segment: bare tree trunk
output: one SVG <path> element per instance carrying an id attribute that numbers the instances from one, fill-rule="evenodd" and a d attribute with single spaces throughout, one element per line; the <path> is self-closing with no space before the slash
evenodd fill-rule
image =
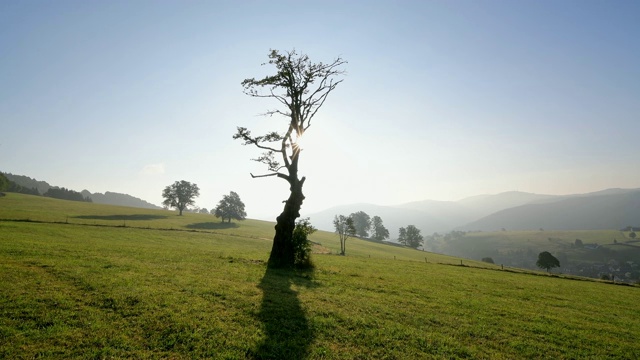
<path id="1" fill-rule="evenodd" d="M 294 248 L 292 245 L 293 232 L 295 228 L 295 221 L 300 215 L 299 211 L 305 198 L 302 192 L 302 186 L 304 182 L 304 178 L 300 181 L 294 180 L 290 188 L 291 192 L 289 198 L 286 202 L 282 213 L 277 218 L 277 222 L 275 228 L 275 234 L 272 249 L 269 260 L 269 267 L 290 267 L 294 265 L 295 259 Z"/>

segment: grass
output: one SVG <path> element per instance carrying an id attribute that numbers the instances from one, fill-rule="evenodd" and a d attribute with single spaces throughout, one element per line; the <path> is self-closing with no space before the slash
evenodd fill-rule
<path id="1" fill-rule="evenodd" d="M 21 206 L 34 206 L 42 199 L 55 209 L 77 216 L 118 216 L 156 213 L 166 218 L 131 220 L 127 227 L 117 226 L 118 219 L 98 219 L 113 222 L 113 226 L 89 226 L 73 224 L 0 221 L 0 358 L 215 358 L 219 359 L 270 358 L 354 359 L 457 358 L 516 359 L 542 358 L 557 359 L 594 358 L 632 359 L 639 357 L 640 305 L 637 300 L 640 288 L 595 281 L 578 281 L 536 273 L 502 271 L 488 264 L 477 263 L 488 267 L 459 266 L 459 259 L 352 239 L 347 244 L 347 256 L 314 254 L 316 269 L 312 272 L 296 272 L 266 269 L 272 223 L 247 221 L 228 229 L 189 229 L 187 225 L 201 221 L 200 214 L 188 214 L 180 218 L 171 213 L 83 204 L 76 210 L 76 203 L 11 195 L 0 199 L 0 218 L 18 219 Z M 340 247 L 334 234 L 317 232 L 312 239 L 335 253 Z M 135 221 L 150 221 L 154 226 L 134 228 Z M 56 217 L 43 209 L 40 221 Z M 9 199 L 17 211 L 6 208 Z M 166 226 L 183 231 L 165 231 Z"/>
<path id="2" fill-rule="evenodd" d="M 548 251 L 557 256 L 563 255 L 562 266 L 584 263 L 605 263 L 609 260 L 614 258 L 622 262 L 631 260 L 637 263 L 640 262 L 640 244 L 628 237 L 628 233 L 617 230 L 559 231 L 544 231 L 515 231 L 493 232 L 470 232 L 460 238 L 447 242 L 444 247 L 445 252 L 471 258 L 493 257 L 498 261 L 508 263 L 519 256 L 513 254 L 523 254 L 528 253 L 530 257 L 528 265 L 534 267 L 535 257 L 540 251 Z M 574 246 L 576 239 L 580 239 L 585 246 Z M 601 246 L 599 251 L 594 252 L 589 246 L 597 246 Z"/>

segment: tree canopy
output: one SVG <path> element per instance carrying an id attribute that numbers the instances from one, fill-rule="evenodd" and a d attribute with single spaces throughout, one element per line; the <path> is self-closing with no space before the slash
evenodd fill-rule
<path id="1" fill-rule="evenodd" d="M 8 179 L 4 174 L 0 172 L 0 192 L 3 191 L 7 190 L 9 188 L 10 182 Z"/>
<path id="2" fill-rule="evenodd" d="M 228 195 L 224 195 L 216 207 L 212 212 L 215 216 L 222 219 L 222 223 L 226 218 L 230 224 L 231 219 L 239 220 L 243 220 L 246 218 L 245 205 L 241 200 L 239 196 L 236 192 L 232 191 Z"/>
<path id="3" fill-rule="evenodd" d="M 378 241 L 382 241 L 389 238 L 389 232 L 387 228 L 383 225 L 383 223 L 382 219 L 378 216 L 374 216 L 372 219 L 371 223 L 372 237 L 373 239 Z"/>
<path id="4" fill-rule="evenodd" d="M 53 198 L 75 201 L 92 202 L 92 199 L 84 196 L 80 193 L 76 191 L 62 187 L 51 187 L 42 195 Z"/>
<path id="5" fill-rule="evenodd" d="M 356 235 L 363 238 L 369 238 L 369 231 L 371 227 L 371 219 L 369 215 L 363 211 L 359 211 L 354 213 L 349 216 L 353 219 L 353 224 L 356 231 Z"/>
<path id="6" fill-rule="evenodd" d="M 401 244 L 417 249 L 423 242 L 423 237 L 420 233 L 420 230 L 413 225 L 409 225 L 405 228 L 399 228 L 399 235 L 398 240 Z"/>
<path id="7" fill-rule="evenodd" d="M 179 215 L 181 216 L 185 208 L 189 205 L 193 205 L 195 202 L 195 198 L 199 196 L 199 189 L 197 185 L 184 180 L 175 182 L 164 189 L 162 195 L 164 199 L 163 204 L 164 206 L 175 208 L 179 210 Z"/>
<path id="8" fill-rule="evenodd" d="M 275 67 L 275 74 L 266 76 L 260 79 L 248 78 L 241 82 L 245 93 L 251 97 L 275 100 L 279 107 L 267 110 L 264 116 L 283 116 L 287 121 L 283 131 L 274 130 L 261 135 L 254 135 L 246 127 L 237 127 L 237 131 L 233 138 L 242 141 L 243 145 L 250 145 L 262 150 L 262 154 L 252 160 L 265 164 L 268 173 L 257 175 L 251 174 L 252 178 L 274 176 L 285 180 L 289 184 L 290 194 L 281 213 L 276 220 L 275 235 L 268 265 L 275 267 L 287 267 L 295 265 L 295 250 L 292 240 L 296 220 L 299 216 L 304 197 L 302 190 L 306 177 L 299 177 L 298 166 L 301 150 L 300 144 L 304 134 L 310 127 L 313 119 L 326 100 L 328 96 L 343 80 L 336 79 L 345 73 L 340 67 L 347 62 L 339 57 L 328 63 L 312 63 L 307 55 L 300 55 L 294 50 L 282 53 L 277 50 L 271 50 L 266 64 Z"/>
<path id="9" fill-rule="evenodd" d="M 536 265 L 541 268 L 546 269 L 548 272 L 551 268 L 560 267 L 560 263 L 559 260 L 550 253 L 548 251 L 544 251 L 540 253 L 539 252 L 538 259 Z"/>

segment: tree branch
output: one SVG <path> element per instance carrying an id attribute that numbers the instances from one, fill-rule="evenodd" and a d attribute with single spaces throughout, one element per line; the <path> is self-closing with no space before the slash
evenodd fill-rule
<path id="1" fill-rule="evenodd" d="M 259 175 L 255 175 L 251 173 L 250 174 L 252 178 L 259 178 L 275 176 L 282 178 L 288 181 L 289 181 L 289 177 L 287 175 L 280 173 L 274 173 Z"/>
<path id="2" fill-rule="evenodd" d="M 269 133 L 263 136 L 252 137 L 250 131 L 243 127 L 237 127 L 237 133 L 233 135 L 233 139 L 240 139 L 244 140 L 243 145 L 247 145 L 251 144 L 261 149 L 279 153 L 282 151 L 268 146 L 261 145 L 260 142 L 273 142 L 282 140 L 281 136 L 275 132 Z"/>

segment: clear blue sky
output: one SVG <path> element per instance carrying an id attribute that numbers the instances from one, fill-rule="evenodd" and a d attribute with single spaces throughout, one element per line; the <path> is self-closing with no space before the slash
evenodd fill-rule
<path id="1" fill-rule="evenodd" d="M 263 167 L 249 160 L 260 153 L 231 139 L 237 125 L 259 130 L 285 130 L 284 120 L 256 116 L 276 104 L 242 94 L 241 80 L 266 74 L 269 68 L 261 66 L 270 48 L 306 53 L 315 61 L 330 61 L 339 55 L 348 61 L 346 79 L 328 99 L 308 133 L 302 159 L 302 174 L 307 176 L 303 215 L 341 204 L 363 202 L 390 205 L 426 199 L 457 200 L 468 196 L 514 190 L 551 194 L 583 193 L 613 187 L 640 188 L 640 1 L 478 1 L 0 1 L 0 170 L 29 176 L 80 191 L 128 193 L 159 205 L 163 187 L 182 178 L 200 185 L 199 207 L 212 208 L 225 192 L 237 191 L 246 204 L 249 217 L 273 219 L 280 211 L 289 187 L 281 179 L 250 179 L 249 172 L 260 173 Z"/>

